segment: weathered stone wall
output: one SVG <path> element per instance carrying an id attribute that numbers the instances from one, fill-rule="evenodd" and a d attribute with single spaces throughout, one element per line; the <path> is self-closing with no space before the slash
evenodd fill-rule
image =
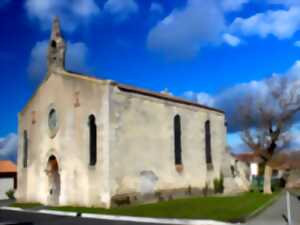
<path id="1" fill-rule="evenodd" d="M 40 202 L 44 204 L 49 204 L 49 179 L 46 171 L 49 157 L 54 154 L 58 162 L 61 185 L 60 188 L 59 205 L 99 206 L 110 207 L 112 198 L 125 195 L 124 202 L 129 194 L 143 197 L 135 200 L 136 202 L 147 201 L 148 196 L 154 196 L 159 199 L 174 198 L 180 197 L 185 195 L 206 194 L 208 188 L 213 189 L 213 179 L 219 178 L 223 154 L 226 144 L 226 131 L 224 114 L 198 107 L 185 105 L 151 97 L 121 91 L 108 81 L 98 80 L 62 71 L 57 74 L 52 74 L 39 88 L 34 96 L 19 116 L 18 186 L 17 199 L 21 202 Z M 179 172 L 175 169 L 173 120 L 176 113 L 181 116 L 183 172 Z M 95 115 L 97 127 L 97 162 L 95 166 L 89 166 L 89 133 L 88 118 L 91 114 Z M 213 170 L 208 171 L 205 158 L 205 142 L 204 125 L 206 120 L 211 120 L 211 131 Z M 58 115 L 59 126 L 57 133 L 53 138 L 48 125 L 48 116 L 51 108 L 55 108 Z M 23 169 L 23 132 L 26 128 L 28 132 L 29 141 L 28 150 L 28 167 Z"/>
<path id="2" fill-rule="evenodd" d="M 226 145 L 226 131 L 224 114 L 198 107 L 185 105 L 151 97 L 121 91 L 115 86 L 111 92 L 110 121 L 111 125 L 110 134 L 110 183 L 112 196 L 121 195 L 128 193 L 140 192 L 145 194 L 161 190 L 184 189 L 188 190 L 188 187 L 202 189 L 208 184 L 211 189 L 214 178 L 219 178 L 221 167 L 223 153 Z M 183 170 L 180 174 L 175 168 L 173 119 L 177 113 L 181 118 L 182 154 Z M 213 170 L 207 171 L 205 156 L 205 140 L 204 125 L 206 120 L 211 120 L 211 131 Z"/>
<path id="3" fill-rule="evenodd" d="M 98 81 L 91 78 L 84 78 L 62 71 L 61 74 L 52 74 L 40 87 L 34 96 L 25 108 L 19 115 L 19 137 L 18 166 L 18 188 L 17 195 L 18 201 L 48 203 L 49 193 L 48 177 L 46 171 L 47 163 L 50 156 L 53 155 L 57 158 L 61 181 L 59 205 L 81 205 L 90 206 L 94 205 L 103 206 L 109 206 L 109 188 L 107 183 L 108 167 L 107 153 L 108 149 L 108 85 L 103 81 Z M 98 130 L 97 135 L 98 142 L 97 149 L 97 164 L 94 166 L 89 166 L 89 133 L 88 118 L 90 114 L 94 114 L 96 118 L 96 122 Z M 56 110 L 58 115 L 59 127 L 56 136 L 51 139 L 48 124 L 48 113 L 53 106 Z M 23 169 L 23 132 L 26 128 L 28 132 L 29 141 L 28 150 L 28 167 Z"/>
<path id="4" fill-rule="evenodd" d="M 236 159 L 228 150 L 224 152 L 222 163 L 222 173 L 224 177 L 224 194 L 229 195 L 237 194 L 239 193 L 248 191 L 250 187 L 249 176 L 249 166 L 246 165 L 246 163 L 236 160 Z"/>

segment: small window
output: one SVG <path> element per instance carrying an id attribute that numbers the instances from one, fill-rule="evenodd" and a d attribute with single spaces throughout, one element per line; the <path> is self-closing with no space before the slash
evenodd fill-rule
<path id="1" fill-rule="evenodd" d="M 23 137 L 23 167 L 26 168 L 27 168 L 28 156 L 28 135 L 27 130 L 24 130 Z"/>
<path id="2" fill-rule="evenodd" d="M 89 164 L 92 166 L 96 164 L 97 158 L 97 132 L 96 119 L 94 115 L 90 115 L 89 118 L 89 151 L 90 155 Z"/>
<path id="3" fill-rule="evenodd" d="M 57 44 L 56 46 L 56 41 L 52 40 L 51 42 L 51 46 L 52 48 L 56 48 Z"/>
<path id="4" fill-rule="evenodd" d="M 181 143 L 181 119 L 179 115 L 176 115 L 174 118 L 174 141 L 175 159 L 175 165 L 181 165 L 182 163 L 182 158 L 181 154 L 182 150 Z"/>
<path id="5" fill-rule="evenodd" d="M 206 162 L 208 166 L 208 168 L 210 167 L 211 169 L 212 165 L 212 161 L 211 148 L 211 131 L 210 122 L 208 119 L 205 123 L 205 148 L 206 158 Z"/>

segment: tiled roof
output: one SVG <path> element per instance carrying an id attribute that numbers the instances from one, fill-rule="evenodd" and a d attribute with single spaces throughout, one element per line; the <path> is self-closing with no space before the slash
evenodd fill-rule
<path id="1" fill-rule="evenodd" d="M 300 169 L 300 151 L 284 151 L 274 154 L 273 157 L 268 161 L 268 165 L 272 167 L 274 169 L 284 169 L 282 170 L 289 169 Z M 233 156 L 240 161 L 252 163 L 250 162 L 253 162 L 259 163 L 263 161 L 262 160 L 256 152 L 247 152 L 239 154 Z"/>
<path id="2" fill-rule="evenodd" d="M 255 163 L 259 163 L 261 160 L 259 156 L 256 152 L 243 152 L 245 153 L 241 153 L 233 156 L 237 159 L 237 160 L 250 163 L 252 162 Z"/>
<path id="3" fill-rule="evenodd" d="M 7 160 L 0 160 L 0 173 L 16 173 L 17 171 L 16 165 L 11 161 Z"/>
<path id="4" fill-rule="evenodd" d="M 119 89 L 123 91 L 136 93 L 141 95 L 145 95 L 151 97 L 157 98 L 169 101 L 187 105 L 193 106 L 197 107 L 202 108 L 224 114 L 224 111 L 214 108 L 203 105 L 190 101 L 176 97 L 172 96 L 173 95 L 164 94 L 144 89 L 118 83 L 116 83 Z"/>
<path id="5" fill-rule="evenodd" d="M 284 151 L 283 152 L 277 153 L 272 159 L 269 163 L 269 164 L 272 168 L 281 169 L 300 169 L 300 152 L 298 151 Z"/>

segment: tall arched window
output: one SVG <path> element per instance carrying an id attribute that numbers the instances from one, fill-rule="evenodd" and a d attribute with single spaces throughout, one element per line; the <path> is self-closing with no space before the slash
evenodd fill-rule
<path id="1" fill-rule="evenodd" d="M 97 158 L 97 132 L 96 119 L 94 115 L 90 115 L 89 118 L 89 151 L 90 155 L 89 164 L 92 166 L 96 164 Z"/>
<path id="2" fill-rule="evenodd" d="M 56 41 L 52 40 L 51 43 L 51 47 L 56 48 L 57 44 L 56 46 Z"/>
<path id="3" fill-rule="evenodd" d="M 23 137 L 23 167 L 26 168 L 27 168 L 28 154 L 28 135 L 27 130 L 24 130 Z"/>
<path id="4" fill-rule="evenodd" d="M 211 133 L 210 122 L 208 119 L 205 123 L 205 147 L 206 157 L 206 161 L 207 165 L 212 166 L 212 162 L 211 147 Z"/>
<path id="5" fill-rule="evenodd" d="M 179 115 L 176 115 L 174 118 L 174 141 L 175 159 L 175 165 L 181 165 L 182 163 L 182 158 L 181 154 L 182 150 L 181 145 L 181 119 Z"/>

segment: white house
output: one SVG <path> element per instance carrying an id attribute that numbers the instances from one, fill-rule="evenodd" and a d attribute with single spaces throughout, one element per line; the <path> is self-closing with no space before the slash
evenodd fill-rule
<path id="1" fill-rule="evenodd" d="M 17 169 L 16 165 L 12 162 L 8 160 L 0 160 L 0 199 L 6 199 L 8 198 L 6 194 L 7 191 L 16 189 L 17 181 L 16 182 L 17 176 Z"/>

